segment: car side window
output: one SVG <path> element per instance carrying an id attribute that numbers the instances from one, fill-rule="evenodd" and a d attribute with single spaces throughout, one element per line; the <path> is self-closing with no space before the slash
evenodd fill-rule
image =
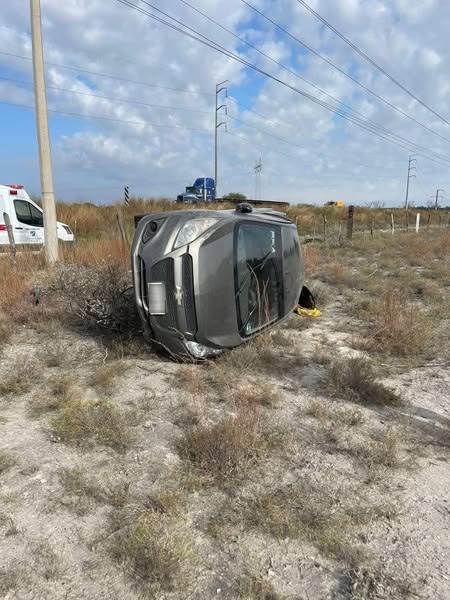
<path id="1" fill-rule="evenodd" d="M 22 223 L 33 226 L 43 227 L 43 215 L 38 209 L 28 202 L 23 200 L 15 200 L 14 203 L 17 219 Z"/>

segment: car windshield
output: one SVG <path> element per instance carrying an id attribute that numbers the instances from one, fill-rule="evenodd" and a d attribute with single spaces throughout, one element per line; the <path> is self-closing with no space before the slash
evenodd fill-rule
<path id="1" fill-rule="evenodd" d="M 235 270 L 236 298 L 238 313 L 239 327 L 241 335 L 247 336 L 280 317 L 282 302 L 282 289 L 280 273 L 280 250 L 281 244 L 279 227 L 249 223 L 238 225 L 235 247 Z"/>

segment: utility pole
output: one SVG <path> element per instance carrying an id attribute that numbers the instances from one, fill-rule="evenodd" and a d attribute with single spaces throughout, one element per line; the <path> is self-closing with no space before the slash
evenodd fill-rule
<path id="1" fill-rule="evenodd" d="M 53 182 L 50 141 L 48 125 L 48 120 L 42 36 L 40 0 L 30 0 L 32 43 L 33 67 L 36 113 L 40 166 L 41 189 L 43 212 L 45 255 L 48 264 L 53 264 L 58 261 L 58 244 L 56 211 Z"/>
<path id="2" fill-rule="evenodd" d="M 261 182 L 262 162 L 261 156 L 259 160 L 255 165 L 254 169 L 255 175 L 255 200 L 257 200 L 262 199 L 258 196 L 262 196 Z"/>
<path id="3" fill-rule="evenodd" d="M 435 205 L 435 210 L 438 210 L 439 206 L 439 196 L 440 192 L 444 192 L 444 190 L 442 189 L 438 189 L 436 190 Z"/>
<path id="4" fill-rule="evenodd" d="M 222 125 L 226 127 L 227 126 L 226 121 L 219 122 L 219 112 L 223 107 L 225 110 L 225 115 L 227 115 L 227 105 L 223 104 L 219 105 L 219 96 L 222 91 L 224 91 L 227 98 L 227 87 L 225 84 L 229 82 L 226 80 L 217 84 L 216 83 L 215 96 L 215 135 L 214 158 L 214 178 L 215 182 L 216 198 L 218 197 L 218 130 Z"/>
<path id="5" fill-rule="evenodd" d="M 408 167 L 408 171 L 407 182 L 406 191 L 405 204 L 404 208 L 407 209 L 409 205 L 409 189 L 410 179 L 416 177 L 416 175 L 415 174 L 411 174 L 411 171 L 417 169 L 417 159 L 411 155 L 409 156 Z"/>

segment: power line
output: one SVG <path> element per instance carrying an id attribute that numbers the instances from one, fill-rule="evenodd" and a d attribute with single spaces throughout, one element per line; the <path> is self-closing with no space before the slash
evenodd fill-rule
<path id="1" fill-rule="evenodd" d="M 207 94 L 186 88 L 173 88 L 132 79 L 125 78 L 110 74 L 84 69 L 84 68 L 46 61 L 46 65 L 55 67 L 87 74 L 89 75 L 112 79 L 126 83 L 130 83 L 156 89 L 162 89 L 179 93 L 183 93 L 195 95 L 211 96 L 211 94 Z M 0 51 L 1 55 L 7 56 L 31 62 L 32 58 L 30 57 L 3 51 Z"/>
<path id="2" fill-rule="evenodd" d="M 431 107 L 423 101 L 407 88 L 402 83 L 392 76 L 382 67 L 377 63 L 368 55 L 338 30 L 328 21 L 303 0 L 296 0 L 301 5 L 318 19 L 328 28 L 332 31 L 342 40 L 353 49 L 356 53 L 373 66 L 418 103 L 428 110 L 446 124 L 449 125 L 449 121 L 443 117 Z"/>
<path id="3" fill-rule="evenodd" d="M 186 0 L 177 0 L 180 2 L 202 16 L 203 17 L 231 35 L 245 45 L 258 53 L 290 74 L 309 85 L 335 102 L 341 105 L 349 111 L 354 112 L 360 116 L 364 116 L 349 105 L 343 102 L 327 92 L 314 83 L 288 67 L 268 54 L 249 42 L 244 37 L 240 36 L 230 29 L 226 27 L 206 13 L 193 5 Z M 160 12 L 156 7 L 143 0 L 141 1 Z"/>
<path id="4" fill-rule="evenodd" d="M 204 129 L 197 129 L 186 127 L 183 125 L 164 125 L 143 120 L 141 121 L 130 121 L 112 117 L 108 117 L 96 115 L 91 115 L 74 112 L 68 112 L 52 109 L 48 109 L 48 112 L 59 114 L 63 116 L 76 117 L 97 120 L 103 120 L 127 124 L 134 125 L 149 125 L 156 128 L 179 129 L 205 134 L 212 135 L 211 131 Z M 3 104 L 23 108 L 34 109 L 34 107 L 30 105 L 12 102 L 6 100 L 0 99 L 0 103 Z"/>
<path id="5" fill-rule="evenodd" d="M 346 77 L 377 99 L 398 113 L 414 122 L 431 133 L 448 142 L 449 140 L 414 117 L 410 115 L 394 104 L 377 93 L 354 77 L 342 68 L 325 56 L 321 54 L 292 33 L 273 19 L 250 3 L 246 0 L 240 0 L 246 5 L 262 17 L 314 55 Z"/>
<path id="6" fill-rule="evenodd" d="M 96 94 L 49 85 L 46 85 L 47 89 L 51 89 L 74 94 L 119 102 L 129 104 L 153 108 L 167 109 L 174 110 L 179 110 L 204 114 L 210 114 L 210 112 L 204 110 L 192 109 L 185 107 L 173 106 L 154 104 L 131 100 L 122 99 L 117 97 Z M 32 82 L 25 81 L 7 77 L 0 76 L 0 80 L 10 81 L 16 83 L 33 86 Z"/>
<path id="7" fill-rule="evenodd" d="M 349 115 L 308 93 L 284 81 L 253 64 L 207 37 L 164 12 L 159 9 L 155 9 L 185 29 L 182 29 L 172 23 L 161 18 L 154 14 L 149 12 L 127 0 L 114 0 L 136 11 L 161 23 L 185 36 L 213 49 L 238 62 L 275 81 L 339 116 L 376 135 L 382 139 L 398 145 L 404 148 L 405 146 L 397 141 L 386 136 L 369 123 L 364 122 L 363 120 Z M 450 159 L 440 156 L 429 149 L 429 153 L 439 160 L 447 161 Z M 417 146 L 414 142 L 406 141 L 416 150 Z M 434 160 L 429 156 L 421 153 L 430 160 Z M 388 133 L 388 135 L 392 135 L 398 137 L 396 134 Z M 141 1 L 151 6 L 148 2 Z"/>

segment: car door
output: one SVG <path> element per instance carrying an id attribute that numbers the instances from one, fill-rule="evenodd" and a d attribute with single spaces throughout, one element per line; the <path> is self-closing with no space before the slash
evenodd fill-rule
<path id="1" fill-rule="evenodd" d="M 17 244 L 38 244 L 43 243 L 43 217 L 42 212 L 28 201 L 20 199 L 14 200 L 14 205 L 16 221 L 14 228 L 14 235 Z"/>

